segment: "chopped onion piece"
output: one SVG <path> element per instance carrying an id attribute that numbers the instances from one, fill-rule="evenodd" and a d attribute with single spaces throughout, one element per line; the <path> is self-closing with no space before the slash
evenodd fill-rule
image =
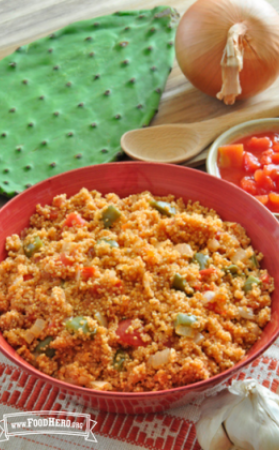
<path id="1" fill-rule="evenodd" d="M 197 331 L 194 337 L 193 336 L 193 341 L 197 344 L 201 342 L 204 338 L 203 334 Z"/>
<path id="2" fill-rule="evenodd" d="M 177 325 L 175 328 L 175 333 L 180 336 L 193 338 L 195 334 L 195 330 L 193 330 L 190 326 L 182 325 Z"/>
<path id="3" fill-rule="evenodd" d="M 170 359 L 171 354 L 171 350 L 172 349 L 168 348 L 161 351 L 157 351 L 155 354 L 150 356 L 148 360 L 148 364 L 149 364 L 155 369 L 159 368 L 160 366 L 168 363 Z"/>
<path id="4" fill-rule="evenodd" d="M 217 251 L 220 246 L 220 244 L 217 239 L 209 239 L 207 245 L 208 249 L 213 252 Z"/>
<path id="5" fill-rule="evenodd" d="M 78 379 L 78 384 L 81 385 L 86 385 L 90 379 L 89 376 L 83 375 L 84 376 L 80 376 Z"/>
<path id="6" fill-rule="evenodd" d="M 103 327 L 108 328 L 108 323 L 107 319 L 104 315 L 99 312 L 96 312 L 95 314 L 95 318 L 99 324 L 99 325 Z"/>
<path id="7" fill-rule="evenodd" d="M 179 243 L 181 244 L 177 244 L 174 248 L 182 255 L 188 256 L 189 257 L 193 257 L 194 253 L 194 252 L 189 244 L 185 243 Z"/>
<path id="8" fill-rule="evenodd" d="M 92 389 L 96 389 L 101 390 L 108 389 L 110 386 L 109 382 L 106 381 L 96 380 L 92 382 L 91 383 L 91 387 Z"/>
<path id="9" fill-rule="evenodd" d="M 37 319 L 33 326 L 32 326 L 30 330 L 37 338 L 40 335 L 46 324 L 46 321 L 42 319 Z"/>
<path id="10" fill-rule="evenodd" d="M 81 275 L 81 271 L 80 268 L 77 268 L 76 277 L 76 282 L 79 283 Z"/>
<path id="11" fill-rule="evenodd" d="M 243 260 L 247 259 L 247 255 L 245 250 L 241 248 L 239 248 L 236 252 L 231 258 L 231 261 L 235 264 L 239 261 L 245 261 Z"/>
<path id="12" fill-rule="evenodd" d="M 39 337 L 46 324 L 46 321 L 42 319 L 37 319 L 36 321 L 30 329 L 25 331 L 24 338 L 26 341 L 26 342 L 30 344 L 34 339 Z"/>
<path id="13" fill-rule="evenodd" d="M 25 341 L 29 344 L 33 343 L 32 342 L 35 338 L 34 334 L 29 330 L 26 330 L 23 337 L 24 337 Z"/>
<path id="14" fill-rule="evenodd" d="M 215 296 L 215 292 L 213 291 L 205 291 L 204 293 L 203 291 L 203 296 L 206 301 L 206 302 L 210 302 Z"/>
<path id="15" fill-rule="evenodd" d="M 251 308 L 246 308 L 240 307 L 238 308 L 240 316 L 245 319 L 251 320 L 255 320 L 256 318 L 256 317 L 253 312 L 253 309 Z"/>

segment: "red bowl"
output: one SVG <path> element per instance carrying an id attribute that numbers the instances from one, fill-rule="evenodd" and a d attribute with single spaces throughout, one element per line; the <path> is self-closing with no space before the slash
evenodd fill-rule
<path id="1" fill-rule="evenodd" d="M 223 220 L 239 222 L 246 230 L 254 247 L 264 254 L 263 265 L 275 279 L 275 290 L 272 296 L 272 311 L 271 320 L 264 330 L 259 341 L 252 347 L 244 359 L 228 370 L 209 379 L 186 386 L 156 392 L 134 393 L 105 392 L 74 386 L 51 377 L 39 371 L 22 359 L 0 334 L 0 349 L 7 357 L 23 369 L 68 393 L 81 403 L 106 411 L 133 414 L 155 412 L 186 404 L 190 401 L 197 400 L 200 395 L 208 394 L 218 384 L 227 380 L 243 367 L 248 365 L 268 348 L 279 335 L 279 274 L 276 270 L 279 265 L 279 226 L 277 221 L 269 211 L 251 196 L 230 183 L 196 170 L 178 166 L 152 163 L 124 162 L 91 166 L 68 172 L 43 181 L 9 201 L 0 211 L 0 260 L 5 259 L 5 238 L 19 232 L 28 225 L 30 216 L 34 213 L 36 204 L 49 204 L 54 196 L 64 193 L 70 196 L 76 193 L 83 187 L 99 190 L 102 194 L 114 192 L 122 197 L 148 190 L 154 195 L 163 196 L 173 194 L 186 200 L 191 199 L 217 211 Z"/>

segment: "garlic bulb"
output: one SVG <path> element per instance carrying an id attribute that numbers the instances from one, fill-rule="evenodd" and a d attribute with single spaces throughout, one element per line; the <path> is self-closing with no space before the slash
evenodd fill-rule
<path id="1" fill-rule="evenodd" d="M 197 438 L 203 450 L 279 450 L 279 397 L 268 389 L 259 384 L 255 379 L 248 379 L 243 381 L 233 381 L 231 386 L 218 394 L 205 400 L 201 407 L 201 416 L 196 425 Z"/>

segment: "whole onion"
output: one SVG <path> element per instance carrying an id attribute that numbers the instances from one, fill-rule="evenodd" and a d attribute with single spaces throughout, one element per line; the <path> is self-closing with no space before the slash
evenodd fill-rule
<path id="1" fill-rule="evenodd" d="M 238 99 L 250 97 L 262 91 L 275 81 L 279 73 L 279 16 L 274 8 L 264 0 L 197 0 L 186 12 L 180 21 L 176 36 L 176 54 L 181 70 L 194 86 L 209 95 L 214 96 L 228 104 L 233 104 Z"/>

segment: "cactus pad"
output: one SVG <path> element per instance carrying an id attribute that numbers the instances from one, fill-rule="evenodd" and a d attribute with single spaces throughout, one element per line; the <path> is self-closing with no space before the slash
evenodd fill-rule
<path id="1" fill-rule="evenodd" d="M 116 160 L 121 149 L 120 144 L 121 135 L 130 129 L 148 125 L 156 111 L 174 58 L 175 11 L 166 7 L 158 7 L 152 10 L 122 12 L 72 24 L 46 37 L 18 49 L 0 62 L 0 192 L 11 196 L 46 178 L 74 168 Z"/>

